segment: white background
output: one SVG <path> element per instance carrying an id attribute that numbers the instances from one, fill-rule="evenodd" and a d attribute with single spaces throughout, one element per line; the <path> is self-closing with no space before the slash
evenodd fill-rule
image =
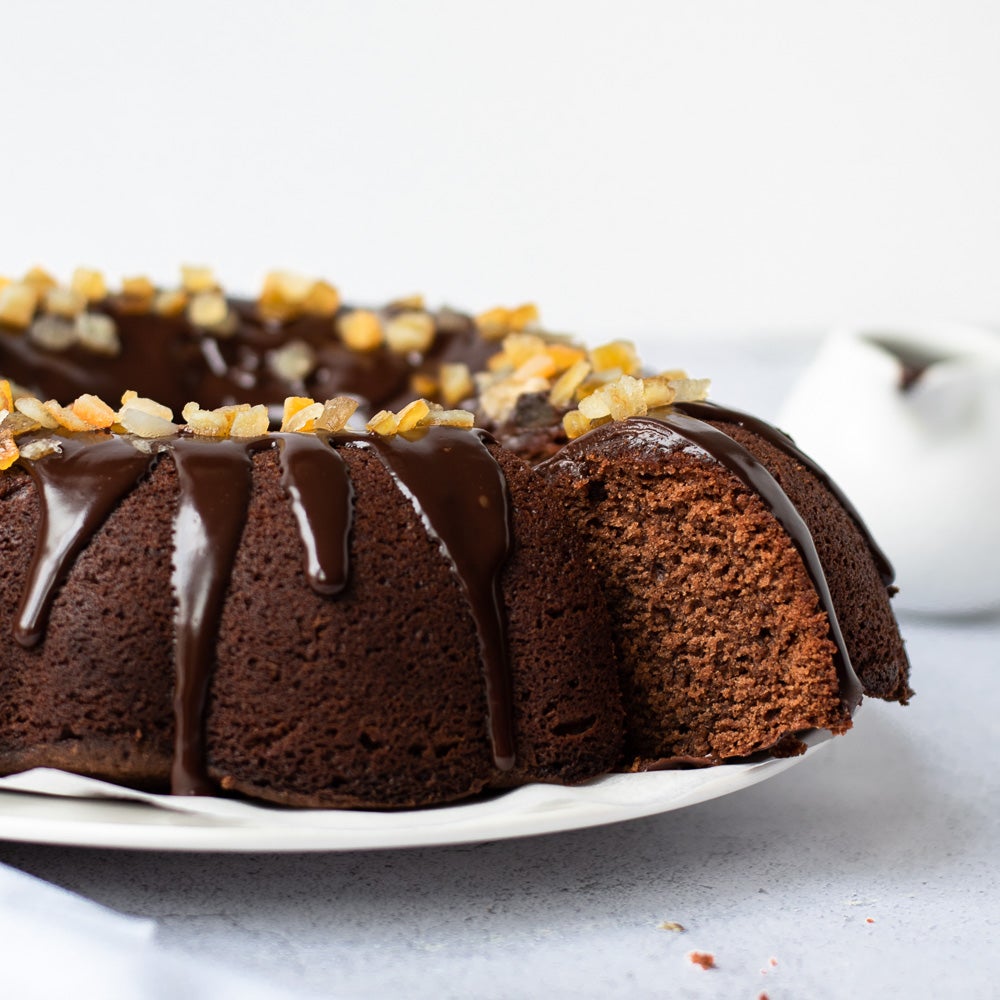
<path id="1" fill-rule="evenodd" d="M 18 274 L 37 261 L 65 276 L 79 263 L 172 280 L 180 261 L 213 263 L 229 288 L 253 292 L 265 270 L 281 265 L 331 277 L 349 299 L 373 301 L 415 290 L 472 309 L 535 298 L 548 325 L 592 336 L 623 334 L 646 340 L 677 333 L 804 329 L 869 318 L 996 319 L 1000 312 L 1000 5 L 984 2 L 670 0 L 666 2 L 406 2 L 60 3 L 29 0 L 0 6 L 0 274 Z"/>

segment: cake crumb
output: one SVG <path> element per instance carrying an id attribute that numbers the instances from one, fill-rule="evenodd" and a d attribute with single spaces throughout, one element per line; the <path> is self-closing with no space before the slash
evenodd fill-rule
<path id="1" fill-rule="evenodd" d="M 658 929 L 674 932 L 683 932 L 687 929 L 681 924 L 674 921 L 665 921 L 660 924 Z"/>
<path id="2" fill-rule="evenodd" d="M 867 924 L 872 924 L 875 922 L 873 918 L 869 917 L 865 919 Z"/>
<path id="3" fill-rule="evenodd" d="M 769 960 L 769 962 L 770 966 L 775 967 L 779 964 L 776 958 L 772 957 Z"/>
<path id="4" fill-rule="evenodd" d="M 698 965 L 703 969 L 707 970 L 716 968 L 716 962 L 713 954 L 704 952 L 693 951 L 688 954 L 689 960 L 694 964 Z"/>

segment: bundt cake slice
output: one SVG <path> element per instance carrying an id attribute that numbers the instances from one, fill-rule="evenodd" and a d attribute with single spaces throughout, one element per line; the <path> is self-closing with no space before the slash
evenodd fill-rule
<path id="1" fill-rule="evenodd" d="M 863 692 L 904 702 L 909 694 L 907 660 L 888 601 L 891 573 L 856 517 L 826 479 L 779 431 L 734 411 L 695 401 L 653 411 L 645 416 L 607 422 L 579 436 L 537 469 L 568 492 L 611 607 L 628 723 L 627 752 L 637 767 L 739 759 L 762 750 L 788 754 L 802 748 L 796 735 L 815 727 L 843 733 Z"/>
<path id="2" fill-rule="evenodd" d="M 431 805 L 532 781 L 578 782 L 613 768 L 621 757 L 622 716 L 604 599 L 588 572 L 577 537 L 560 513 L 557 491 L 479 430 L 384 418 L 399 433 L 379 434 L 339 429 L 316 429 L 332 406 L 294 400 L 286 432 L 265 434 L 267 423 L 235 436 L 250 407 L 184 411 L 189 425 L 181 432 L 155 404 L 131 396 L 117 413 L 106 408 L 115 430 L 74 431 L 74 418 L 100 410 L 91 400 L 67 409 L 22 398 L 8 417 L 0 479 L 0 713 L 0 772 L 48 765 L 131 785 L 183 793 L 230 791 L 277 803 L 300 806 L 387 808 Z M 34 418 L 60 423 L 55 429 L 29 429 Z"/>
<path id="3" fill-rule="evenodd" d="M 722 406 L 703 402 L 690 402 L 678 404 L 678 412 L 710 423 L 748 451 L 770 473 L 805 522 L 816 549 L 828 586 L 832 605 L 852 667 L 866 695 L 906 704 L 912 692 L 909 686 L 909 662 L 889 600 L 895 592 L 893 566 L 871 534 L 859 512 L 829 475 L 796 445 L 789 436 L 757 417 Z"/>

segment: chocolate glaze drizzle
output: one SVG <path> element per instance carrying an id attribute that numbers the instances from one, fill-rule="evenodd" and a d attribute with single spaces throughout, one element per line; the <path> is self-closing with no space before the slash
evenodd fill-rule
<path id="1" fill-rule="evenodd" d="M 175 597 L 175 668 L 174 710 L 176 726 L 171 785 L 174 794 L 210 794 L 213 788 L 205 772 L 204 721 L 213 664 L 216 635 L 251 491 L 252 461 L 250 450 L 241 442 L 185 440 L 182 446 L 171 449 L 179 480 L 179 501 L 174 523 L 174 551 L 172 584 Z"/>
<path id="2" fill-rule="evenodd" d="M 23 463 L 35 482 L 42 509 L 41 527 L 15 629 L 16 638 L 25 647 L 40 643 L 51 604 L 73 561 L 125 495 L 149 472 L 162 453 L 171 453 L 178 473 L 179 497 L 174 523 L 172 583 L 175 595 L 175 750 L 170 783 L 174 794 L 210 794 L 213 790 L 205 765 L 204 720 L 215 657 L 216 636 L 252 490 L 252 455 L 269 447 L 277 447 L 282 476 L 303 545 L 305 575 L 314 591 L 333 598 L 347 586 L 354 492 L 347 466 L 337 448 L 362 447 L 375 453 L 441 548 L 467 600 L 477 633 L 487 695 L 489 732 L 496 767 L 508 770 L 514 763 L 513 706 L 500 578 L 510 547 L 510 511 L 505 477 L 486 445 L 493 440 L 485 432 L 435 428 L 388 439 L 348 432 L 336 434 L 274 434 L 259 438 L 218 440 L 183 437 L 158 440 L 153 454 L 140 453 L 128 439 L 96 435 L 61 438 L 62 453 Z"/>
<path id="3" fill-rule="evenodd" d="M 84 437 L 61 439 L 62 454 L 57 460 L 30 463 L 29 470 L 35 482 L 41 506 L 41 514 L 37 545 L 15 623 L 14 633 L 16 641 L 26 648 L 34 647 L 42 640 L 54 595 L 66 576 L 75 558 L 121 500 L 145 475 L 152 460 L 150 456 L 141 454 L 125 440 L 94 435 L 89 441 Z"/>
<path id="4" fill-rule="evenodd" d="M 305 555 L 305 573 L 312 589 L 321 594 L 334 596 L 347 586 L 350 536 L 354 491 L 346 464 L 337 451 L 330 447 L 316 448 L 313 439 L 306 435 L 283 434 L 277 436 L 283 484 L 289 496 Z"/>
<path id="5" fill-rule="evenodd" d="M 768 470 L 748 451 L 722 431 L 691 414 L 683 413 L 677 408 L 660 410 L 648 417 L 634 417 L 620 423 L 603 425 L 589 434 L 620 435 L 669 450 L 679 447 L 693 447 L 730 470 L 752 490 L 758 494 L 786 532 L 800 555 L 828 619 L 830 637 L 835 647 L 834 659 L 838 676 L 841 700 L 851 712 L 861 701 L 862 690 L 860 682 L 853 669 L 839 625 L 826 579 L 812 535 L 794 505 Z M 548 462 L 574 461 L 575 441 Z M 578 441 L 585 441 L 589 435 L 585 435 Z"/>

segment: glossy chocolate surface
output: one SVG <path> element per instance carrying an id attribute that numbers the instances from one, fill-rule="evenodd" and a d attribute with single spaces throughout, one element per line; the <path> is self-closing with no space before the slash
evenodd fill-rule
<path id="1" fill-rule="evenodd" d="M 242 402 L 280 404 L 287 395 L 303 395 L 322 400 L 346 393 L 362 400 L 362 412 L 370 414 L 382 408 L 397 409 L 415 397 L 410 381 L 415 373 L 437 377 L 441 363 L 465 362 L 475 372 L 499 346 L 482 339 L 469 316 L 449 312 L 436 315 L 434 341 L 424 354 L 400 354 L 383 345 L 367 352 L 347 348 L 336 331 L 336 318 L 305 315 L 281 323 L 261 318 L 254 301 L 230 300 L 229 305 L 236 326 L 224 336 L 194 327 L 185 316 L 165 316 L 150 312 L 135 313 L 119 296 L 92 305 L 90 310 L 113 318 L 122 348 L 116 356 L 99 355 L 77 344 L 58 352 L 37 345 L 28 333 L 0 325 L 0 375 L 39 392 L 41 397 L 70 401 L 85 393 L 94 393 L 115 406 L 125 390 L 133 390 L 178 412 L 192 399 L 205 409 Z M 312 349 L 316 362 L 312 372 L 301 380 L 283 378 L 272 363 L 274 352 L 296 341 Z M 344 307 L 337 316 L 352 311 Z"/>

